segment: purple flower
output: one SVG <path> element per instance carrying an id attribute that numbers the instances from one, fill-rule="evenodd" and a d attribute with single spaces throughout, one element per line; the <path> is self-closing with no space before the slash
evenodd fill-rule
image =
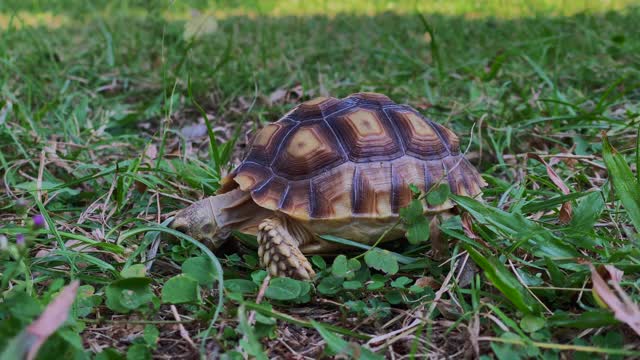
<path id="1" fill-rule="evenodd" d="M 24 234 L 17 234 L 16 237 L 16 244 L 20 246 L 24 245 L 25 243 L 25 238 Z"/>
<path id="2" fill-rule="evenodd" d="M 33 217 L 33 225 L 35 229 L 40 229 L 45 227 L 45 220 L 43 215 L 39 214 Z"/>

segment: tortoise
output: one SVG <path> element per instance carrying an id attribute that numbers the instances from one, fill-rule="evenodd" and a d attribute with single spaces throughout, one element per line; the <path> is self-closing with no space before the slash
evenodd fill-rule
<path id="1" fill-rule="evenodd" d="M 340 244 L 323 240 L 319 235 L 333 235 L 370 245 L 398 221 L 400 209 L 408 205 L 412 198 L 411 184 L 423 192 L 446 181 L 455 195 L 478 196 L 486 183 L 460 151 L 458 137 L 449 129 L 426 118 L 410 106 L 397 104 L 381 93 L 355 93 L 344 98 L 320 97 L 301 103 L 277 121 L 266 126 L 257 133 L 246 156 L 240 165 L 222 179 L 217 195 L 203 199 L 177 212 L 171 226 L 217 249 L 233 230 L 257 236 L 259 261 L 272 276 L 284 276 L 306 280 L 314 279 L 315 273 L 304 254 L 332 254 L 342 249 Z M 455 211 L 453 202 L 447 200 L 444 204 L 430 205 L 423 202 L 424 214 L 435 220 L 435 214 L 450 214 Z M 385 241 L 400 239 L 406 234 L 401 224 L 385 234 Z"/>

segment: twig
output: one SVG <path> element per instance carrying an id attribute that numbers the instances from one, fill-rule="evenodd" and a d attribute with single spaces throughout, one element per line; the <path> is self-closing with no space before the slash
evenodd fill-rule
<path id="1" fill-rule="evenodd" d="M 594 167 L 602 170 L 606 170 L 606 167 L 593 161 L 598 159 L 598 157 L 591 155 L 579 155 L 563 153 L 558 154 L 536 154 L 542 158 L 549 158 L 572 159 L 577 160 L 585 163 Z M 527 156 L 527 153 L 523 153 L 519 154 L 509 154 L 503 155 L 504 160 L 510 159 L 523 158 Z"/>
<path id="2" fill-rule="evenodd" d="M 168 320 L 134 320 L 128 319 L 120 320 L 116 320 L 101 318 L 96 319 L 83 319 L 83 322 L 100 325 L 101 324 L 138 324 L 142 325 L 151 324 L 187 324 L 195 322 L 197 320 L 182 320 L 178 321 Z"/>
<path id="3" fill-rule="evenodd" d="M 524 346 L 532 345 L 540 348 L 562 350 L 577 351 L 591 353 L 601 353 L 625 355 L 637 356 L 640 355 L 638 351 L 615 348 L 605 348 L 593 346 L 588 346 L 568 344 L 549 343 L 533 341 L 529 343 L 519 339 L 502 338 L 486 336 L 477 338 L 480 341 L 496 342 L 503 343 Z"/>
<path id="4" fill-rule="evenodd" d="M 510 330 L 503 322 L 494 315 L 492 314 L 486 314 L 485 317 L 491 320 L 502 330 L 506 332 L 509 332 Z"/>
<path id="5" fill-rule="evenodd" d="M 509 263 L 511 268 L 512 268 L 514 274 L 517 278 L 524 288 L 526 288 L 529 293 L 542 305 L 549 314 L 554 315 L 553 311 L 548 308 L 541 299 L 536 296 L 529 288 L 525 283 L 516 269 L 512 261 L 509 258 Z"/>
<path id="6" fill-rule="evenodd" d="M 305 356 L 297 352 L 286 343 L 283 339 L 279 338 L 278 341 L 281 344 L 289 350 L 295 357 L 295 358 L 312 359 L 314 359 L 306 356 Z"/>
<path id="7" fill-rule="evenodd" d="M 146 254 L 146 259 L 148 260 L 145 266 L 148 272 L 150 271 L 154 262 L 156 258 L 157 254 L 162 238 L 161 234 L 157 234 L 159 235 L 155 238 Z M 157 211 L 157 223 L 161 225 L 160 210 L 160 197 L 158 193 L 157 193 L 151 197 L 155 196 L 156 200 Z"/>
<path id="8" fill-rule="evenodd" d="M 579 155 L 564 153 L 557 154 L 535 154 L 542 158 L 560 158 L 573 159 L 582 160 L 586 159 L 587 160 L 597 160 L 597 157 L 593 155 Z M 506 159 L 521 158 L 527 157 L 528 153 L 520 153 L 518 154 L 505 154 L 503 157 Z"/>
<path id="9" fill-rule="evenodd" d="M 163 192 L 153 189 L 147 189 L 147 192 L 154 194 L 156 194 L 174 199 L 190 204 L 194 203 L 194 201 L 187 199 L 184 198 L 177 195 L 167 193 Z"/>
<path id="10" fill-rule="evenodd" d="M 260 304 L 268 287 L 271 277 L 270 275 L 267 275 L 264 279 L 262 283 L 256 298 L 256 304 Z M 255 321 L 256 311 L 252 310 L 249 315 L 248 320 L 248 324 L 253 325 Z"/>
<path id="11" fill-rule="evenodd" d="M 180 335 L 190 346 L 193 350 L 197 352 L 198 348 L 190 337 L 189 334 L 184 327 L 182 323 L 177 323 Z M 174 304 L 170 306 L 170 307 L 174 317 L 177 322 L 181 321 L 180 316 L 177 311 L 177 309 Z"/>
<path id="12" fill-rule="evenodd" d="M 409 325 L 401 329 L 377 336 L 371 339 L 366 344 L 370 346 L 374 344 L 381 344 L 384 340 L 385 344 L 379 345 L 378 349 L 389 345 L 401 338 L 415 332 L 418 326 L 428 320 L 430 315 L 432 314 L 438 302 L 441 298 L 449 289 L 451 280 L 455 272 L 456 267 L 454 262 L 451 269 L 444 280 L 439 290 L 435 293 L 435 297 L 431 303 L 427 312 L 424 317 L 417 318 Z"/>
<path id="13" fill-rule="evenodd" d="M 469 339 L 472 345 L 473 350 L 476 358 L 480 358 L 480 351 L 478 338 L 480 333 L 480 320 L 477 312 L 475 312 L 467 328 L 469 333 Z"/>

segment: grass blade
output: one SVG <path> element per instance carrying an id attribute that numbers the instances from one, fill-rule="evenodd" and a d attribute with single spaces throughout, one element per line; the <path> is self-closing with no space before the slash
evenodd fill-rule
<path id="1" fill-rule="evenodd" d="M 530 252 L 535 256 L 544 257 L 549 257 L 553 259 L 582 257 L 570 244 L 564 242 L 547 229 L 540 225 L 524 217 L 521 213 L 515 212 L 510 213 L 483 203 L 471 198 L 454 195 L 450 195 L 451 199 L 455 201 L 459 206 L 471 214 L 477 221 L 490 227 L 495 233 L 500 234 L 509 239 L 515 240 L 517 246 Z"/>
<path id="2" fill-rule="evenodd" d="M 382 355 L 375 353 L 364 347 L 358 347 L 354 346 L 325 328 L 322 324 L 312 320 L 311 322 L 315 329 L 318 331 L 325 341 L 330 351 L 335 354 L 347 354 L 363 360 L 380 360 L 385 358 Z M 357 356 L 353 353 L 359 354 Z"/>
<path id="3" fill-rule="evenodd" d="M 206 112 L 202 107 L 195 99 L 192 92 L 191 81 L 191 75 L 188 76 L 187 85 L 188 95 L 191 102 L 197 109 L 203 118 L 206 126 L 209 139 L 209 146 L 210 158 L 218 175 L 221 173 L 221 167 L 220 156 L 217 141 L 214 134 L 212 125 Z"/>
<path id="4" fill-rule="evenodd" d="M 442 77 L 444 76 L 443 61 L 442 63 L 441 55 L 439 49 L 439 43 L 437 42 L 433 28 L 429 23 L 426 18 L 422 13 L 418 12 L 417 14 L 423 26 L 425 31 L 429 34 L 431 40 L 430 43 L 430 49 L 438 71 L 438 75 Z"/>
<path id="5" fill-rule="evenodd" d="M 620 154 L 611 146 L 605 133 L 603 133 L 603 159 L 609 173 L 615 192 L 625 208 L 633 224 L 638 232 L 640 232 L 640 185 L 623 156 Z"/>
<path id="6" fill-rule="evenodd" d="M 524 213 L 531 213 L 536 212 L 541 210 L 545 210 L 553 208 L 558 205 L 574 200 L 579 199 L 592 193 L 590 192 L 577 192 L 564 195 L 559 195 L 552 198 L 546 200 L 534 201 L 522 206 L 521 211 Z"/>
<path id="7" fill-rule="evenodd" d="M 638 140 L 638 137 L 640 137 L 640 127 L 637 131 L 636 140 L 636 179 L 639 184 L 640 182 L 640 140 Z"/>
<path id="8" fill-rule="evenodd" d="M 533 346 L 545 349 L 550 349 L 562 351 L 566 351 L 583 352 L 591 354 L 597 353 L 601 354 L 618 355 L 626 355 L 635 357 L 640 356 L 640 352 L 632 350 L 613 348 L 606 348 L 594 346 L 586 346 L 570 344 L 564 344 L 541 342 L 534 341 L 530 343 L 515 339 L 509 339 L 494 337 L 484 336 L 479 338 L 480 341 L 487 341 L 505 343 L 522 346 Z"/>
<path id="9" fill-rule="evenodd" d="M 354 247 L 366 250 L 372 249 L 373 247 L 368 245 L 349 240 L 342 238 L 330 235 L 321 235 L 320 237 L 325 240 L 332 242 Z M 409 264 L 417 261 L 417 259 L 399 254 L 394 252 L 389 251 L 397 260 L 400 264 Z"/>
<path id="10" fill-rule="evenodd" d="M 302 320 L 284 313 L 272 309 L 266 306 L 247 301 L 242 304 L 244 306 L 249 309 L 257 311 L 264 315 L 288 322 L 292 324 L 307 328 L 314 328 L 313 322 Z M 327 324 L 322 324 L 324 328 L 333 332 L 343 335 L 349 336 L 356 339 L 365 340 L 370 340 L 370 336 L 355 332 L 348 329 L 333 325 Z"/>
<path id="11" fill-rule="evenodd" d="M 471 246 L 464 244 L 462 245 L 477 265 L 482 268 L 486 277 L 516 308 L 524 313 L 531 314 L 537 314 L 539 311 L 536 301 L 516 278 L 509 271 L 505 266 L 494 258 L 486 257 Z"/>

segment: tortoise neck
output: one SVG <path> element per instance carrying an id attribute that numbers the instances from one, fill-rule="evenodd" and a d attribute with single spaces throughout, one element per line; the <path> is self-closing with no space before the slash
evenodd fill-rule
<path id="1" fill-rule="evenodd" d="M 237 188 L 228 192 L 211 197 L 210 199 L 216 222 L 225 237 L 233 230 L 255 234 L 259 223 L 265 218 L 269 216 L 271 212 L 259 206 L 254 202 L 249 193 Z"/>

